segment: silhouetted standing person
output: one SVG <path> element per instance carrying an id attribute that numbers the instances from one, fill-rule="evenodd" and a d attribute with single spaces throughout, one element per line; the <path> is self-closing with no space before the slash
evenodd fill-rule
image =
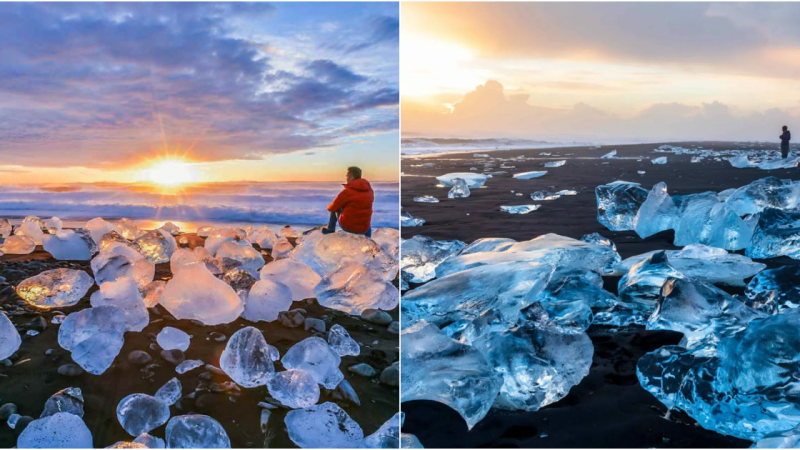
<path id="1" fill-rule="evenodd" d="M 790 146 L 791 134 L 786 125 L 782 127 L 783 132 L 780 136 L 781 142 L 781 150 L 782 158 L 785 159 L 788 157 L 789 151 Z"/>

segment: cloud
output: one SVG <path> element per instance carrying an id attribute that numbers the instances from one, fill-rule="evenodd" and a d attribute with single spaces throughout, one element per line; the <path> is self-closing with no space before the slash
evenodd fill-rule
<path id="1" fill-rule="evenodd" d="M 333 54 L 323 58 L 297 48 L 294 67 L 276 66 L 262 41 L 270 39 L 271 20 L 284 5 L 257 3 L 13 3 L 0 5 L 0 131 L 0 157 L 13 155 L 15 164 L 96 166 L 134 161 L 168 143 L 188 147 L 196 160 L 256 159 L 268 154 L 293 152 L 336 145 L 348 136 L 332 132 L 350 123 L 382 129 L 388 114 L 397 116 L 397 81 L 370 72 L 369 76 Z M 358 43 L 377 32 L 372 28 L 349 41 Z M 375 65 L 380 65 L 383 55 L 371 56 Z"/>
<path id="2" fill-rule="evenodd" d="M 367 49 L 374 46 L 388 43 L 393 44 L 399 42 L 399 19 L 396 17 L 383 16 L 372 18 L 369 22 L 369 27 L 371 30 L 370 36 L 365 40 L 359 43 L 352 45 L 347 49 L 351 52 L 355 52 Z"/>

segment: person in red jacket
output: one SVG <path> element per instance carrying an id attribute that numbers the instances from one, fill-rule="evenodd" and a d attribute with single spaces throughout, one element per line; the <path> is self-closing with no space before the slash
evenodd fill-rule
<path id="1" fill-rule="evenodd" d="M 360 168 L 354 166 L 347 169 L 346 178 L 347 182 L 342 190 L 327 208 L 330 213 L 330 220 L 327 228 L 323 228 L 322 233 L 327 234 L 335 232 L 337 220 L 342 230 L 352 233 L 365 235 L 371 238 L 371 225 L 372 207 L 374 200 L 374 193 L 369 182 L 362 178 L 362 172 Z"/>

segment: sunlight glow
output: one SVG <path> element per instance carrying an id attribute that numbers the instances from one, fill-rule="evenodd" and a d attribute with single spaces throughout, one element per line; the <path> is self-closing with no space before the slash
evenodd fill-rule
<path id="1" fill-rule="evenodd" d="M 143 178 L 155 184 L 167 186 L 175 186 L 190 183 L 197 181 L 196 175 L 191 164 L 178 159 L 165 159 L 154 162 L 153 165 L 143 170 Z"/>

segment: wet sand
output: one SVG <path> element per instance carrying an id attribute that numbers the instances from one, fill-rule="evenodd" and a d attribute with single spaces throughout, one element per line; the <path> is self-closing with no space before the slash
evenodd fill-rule
<path id="1" fill-rule="evenodd" d="M 611 232 L 597 221 L 594 187 L 618 180 L 637 182 L 648 189 L 658 182 L 666 182 L 670 196 L 736 188 L 768 176 L 798 179 L 800 168 L 765 171 L 754 168 L 736 169 L 727 162 L 708 158 L 698 163 L 691 163 L 691 156 L 653 152 L 660 144 L 639 145 L 605 146 L 599 149 L 583 147 L 485 152 L 496 158 L 531 157 L 535 160 L 498 162 L 492 171 L 504 170 L 508 173 L 491 177 L 484 188 L 472 189 L 470 198 L 447 199 L 448 188 L 438 187 L 435 177 L 453 172 L 470 172 L 471 166 L 483 170 L 482 160 L 469 153 L 439 155 L 421 158 L 402 158 L 401 203 L 412 215 L 427 220 L 422 227 L 404 227 L 401 234 L 405 240 L 419 234 L 438 239 L 457 239 L 469 243 L 479 238 L 500 237 L 528 240 L 547 233 L 554 233 L 578 239 L 595 231 L 614 241 L 623 258 L 659 249 L 677 249 L 672 245 L 673 231 L 666 231 L 642 240 L 633 231 Z M 722 435 L 703 429 L 684 413 L 674 412 L 666 419 L 666 408 L 639 385 L 635 370 L 636 363 L 643 354 L 665 345 L 677 344 L 681 338 L 680 333 L 629 328 L 616 330 L 592 326 L 588 331 L 596 350 L 590 374 L 563 399 L 536 412 L 513 412 L 493 410 L 470 431 L 456 412 L 437 402 L 419 401 L 403 403 L 402 408 L 406 415 L 404 432 L 416 434 L 425 447 L 608 447 L 629 448 L 748 447 L 751 442 Z M 680 147 L 719 150 L 744 149 L 777 149 L 777 144 L 749 144 L 717 142 L 669 143 Z M 531 201 L 530 194 L 539 190 L 559 191 L 565 189 L 577 190 L 579 194 L 550 201 Z M 516 215 L 500 212 L 500 205 L 542 204 L 541 208 L 526 215 Z M 513 173 L 547 170 L 547 174 L 539 178 L 522 180 L 512 178 Z M 799 262 L 783 257 L 764 261 L 770 268 Z M 604 277 L 605 289 L 616 294 L 617 277 Z M 440 203 L 416 203 L 413 197 L 432 194 Z M 544 161 L 568 160 L 563 167 L 543 168 Z M 667 156 L 667 165 L 653 165 L 649 158 Z M 617 150 L 617 159 L 598 159 L 613 149 Z M 418 167 L 424 163 L 433 163 L 435 167 Z M 539 156 L 543 152 L 551 152 L 552 156 Z M 524 193 L 521 198 L 510 191 Z M 743 292 L 733 289 L 725 289 L 732 293 Z"/>
<path id="2" fill-rule="evenodd" d="M 263 447 L 294 448 L 284 426 L 285 409 L 275 410 L 271 416 L 266 434 L 260 430 L 260 403 L 268 397 L 267 387 L 239 388 L 218 392 L 230 378 L 198 368 L 181 375 L 175 373 L 175 366 L 162 358 L 154 338 L 165 325 L 179 328 L 192 336 L 191 345 L 185 353 L 186 359 L 197 359 L 219 368 L 219 358 L 230 336 L 243 327 L 254 326 L 263 332 L 268 342 L 277 347 L 282 355 L 294 344 L 314 334 L 299 328 L 288 328 L 277 321 L 252 323 L 241 319 L 226 325 L 204 326 L 185 320 L 176 320 L 160 305 L 150 309 L 150 323 L 141 333 L 126 332 L 124 346 L 111 367 L 99 377 L 86 373 L 74 377 L 58 375 L 57 367 L 72 362 L 69 352 L 60 348 L 57 342 L 58 326 L 50 323 L 54 311 L 38 311 L 24 303 L 12 289 L 17 283 L 42 271 L 60 267 L 70 267 L 92 273 L 88 262 L 56 261 L 39 246 L 32 255 L 6 255 L 0 258 L 0 274 L 10 284 L 0 285 L 0 306 L 20 331 L 23 341 L 10 367 L 0 366 L 0 404 L 15 403 L 19 414 L 38 418 L 47 399 L 56 392 L 67 387 L 81 387 L 85 402 L 84 420 L 93 435 L 95 448 L 102 448 L 120 441 L 134 439 L 119 426 L 115 411 L 120 400 L 131 393 L 153 394 L 165 383 L 177 375 L 183 387 L 183 398 L 171 408 L 171 416 L 194 413 L 207 414 L 220 422 L 229 435 L 233 448 L 256 448 Z M 324 388 L 319 403 L 331 401 L 340 405 L 364 430 L 365 436 L 374 432 L 398 411 L 399 389 L 351 373 L 346 368 L 363 361 L 380 372 L 398 359 L 398 335 L 388 332 L 386 325 L 378 325 L 320 306 L 312 298 L 292 304 L 292 308 L 303 308 L 309 313 L 305 316 L 326 320 L 328 329 L 334 324 L 341 324 L 356 341 L 363 344 L 360 357 L 342 357 L 341 370 L 360 398 L 360 407 L 332 397 Z M 20 430 L 12 430 L 4 423 L 0 423 L 0 448 L 14 447 Z M 134 350 L 146 351 L 157 366 L 145 368 L 128 362 L 127 355 Z M 36 336 L 24 335 L 29 325 L 38 316 L 46 318 L 47 328 Z M 89 297 L 97 288 L 96 284 L 76 306 L 58 309 L 67 314 L 89 307 Z M 156 279 L 170 279 L 169 264 L 159 264 L 156 270 Z M 187 234 L 191 247 L 202 245 L 204 240 L 193 234 Z M 166 425 L 149 433 L 163 439 Z M 218 342 L 212 333 L 223 333 L 227 339 Z M 389 313 L 397 321 L 397 308 Z M 275 370 L 283 370 L 278 362 Z M 49 349 L 55 350 L 49 355 L 45 354 Z"/>

